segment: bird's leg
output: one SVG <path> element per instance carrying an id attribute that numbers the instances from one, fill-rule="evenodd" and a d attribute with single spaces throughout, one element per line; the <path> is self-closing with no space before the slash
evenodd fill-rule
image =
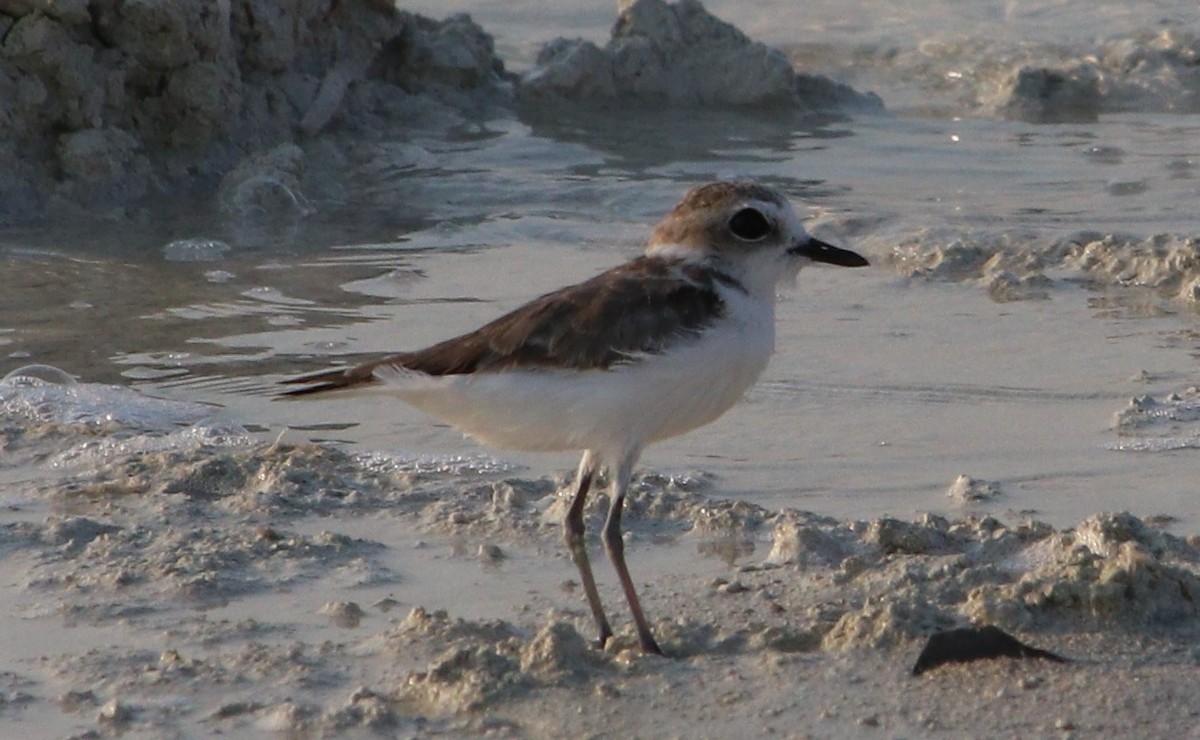
<path id="1" fill-rule="evenodd" d="M 598 645 L 602 649 L 612 635 L 612 630 L 604 612 L 599 596 L 586 548 L 583 514 L 588 490 L 597 471 L 597 462 L 595 456 L 588 450 L 583 456 L 577 474 L 575 485 L 575 493 L 568 513 L 564 521 L 564 538 L 570 552 L 571 557 L 579 572 L 587 600 L 598 631 Z"/>
<path id="2" fill-rule="evenodd" d="M 621 520 L 623 504 L 632 473 L 632 469 L 637 457 L 637 453 L 626 456 L 621 462 L 617 470 L 613 471 L 612 493 L 609 511 L 602 537 L 608 556 L 616 571 L 635 622 L 640 644 L 644 652 L 661 655 L 662 651 L 653 636 L 643 612 L 625 561 L 623 540 L 621 532 Z"/>

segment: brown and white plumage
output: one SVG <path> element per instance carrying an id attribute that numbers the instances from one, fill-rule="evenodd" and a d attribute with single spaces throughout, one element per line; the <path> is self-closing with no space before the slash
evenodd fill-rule
<path id="1" fill-rule="evenodd" d="M 373 381 L 373 370 L 387 364 L 437 376 L 538 368 L 607 369 L 641 353 L 662 351 L 670 342 L 696 332 L 720 314 L 722 305 L 712 283 L 727 278 L 693 265 L 642 256 L 581 283 L 544 295 L 474 331 L 415 352 L 399 353 L 353 368 L 324 372 L 293 379 L 287 383 L 314 384 L 288 393 L 301 395 Z"/>
<path id="2" fill-rule="evenodd" d="M 641 608 L 624 560 L 619 518 L 633 467 L 647 444 L 709 424 L 737 402 L 763 371 L 774 348 L 775 286 L 812 260 L 843 266 L 865 266 L 866 259 L 809 237 L 787 200 L 775 190 L 750 182 L 717 182 L 691 190 L 654 230 L 645 254 L 580 283 L 542 296 L 474 331 L 418 351 L 397 353 L 366 364 L 305 375 L 285 382 L 302 386 L 285 394 L 292 397 L 346 389 L 379 390 L 451 423 L 481 441 L 501 448 L 532 450 L 583 450 L 573 502 L 565 524 L 565 537 L 579 571 L 602 645 L 612 632 L 601 605 L 583 541 L 583 505 L 593 477 L 607 467 L 613 496 L 602 539 L 621 581 L 644 651 L 660 653 Z"/>

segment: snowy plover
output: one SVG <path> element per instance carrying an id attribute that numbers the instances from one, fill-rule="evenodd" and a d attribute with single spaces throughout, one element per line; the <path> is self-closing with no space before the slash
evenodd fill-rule
<path id="1" fill-rule="evenodd" d="M 713 421 L 738 401 L 764 370 L 774 349 L 776 286 L 811 261 L 856 268 L 869 264 L 861 255 L 813 239 L 781 193 L 753 182 L 717 182 L 692 189 L 655 228 L 644 254 L 589 280 L 549 293 L 470 333 L 417 351 L 397 353 L 362 365 L 319 372 L 285 381 L 306 386 L 286 393 L 291 396 L 369 386 L 446 421 L 483 443 L 502 448 L 537 451 L 584 450 L 563 530 L 603 646 L 613 634 L 599 598 L 584 541 L 583 505 L 595 474 L 606 467 L 612 497 L 602 539 L 626 596 L 644 652 L 661 653 L 644 615 L 626 565 L 620 526 L 623 503 L 635 463 L 647 444 L 684 433 Z"/>

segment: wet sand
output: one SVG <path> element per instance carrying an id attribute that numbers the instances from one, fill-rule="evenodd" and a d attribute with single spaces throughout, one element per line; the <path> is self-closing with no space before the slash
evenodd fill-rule
<path id="1" fill-rule="evenodd" d="M 337 452 L 330 447 L 211 438 L 155 450 L 147 439 L 132 435 L 90 472 L 11 485 L 4 528 L 6 669 L 0 719 L 10 732 L 65 736 L 234 734 L 461 736 L 633 735 L 643 737 L 765 735 L 825 737 L 1093 735 L 1187 736 L 1196 721 L 1199 538 L 1179 538 L 1131 515 L 1099 515 L 1062 530 L 1026 517 L 844 521 L 791 509 L 773 510 L 721 497 L 710 479 L 644 473 L 636 480 L 626 516 L 631 563 L 666 658 L 641 655 L 614 582 L 603 566 L 600 585 L 619 634 L 603 651 L 592 644 L 590 619 L 560 539 L 565 480 L 517 476 L 475 460 L 408 460 Z M 967 623 L 995 624 L 1070 661 L 997 659 L 909 674 L 927 635 Z M 7 434 L 15 450 L 82 431 L 50 423 Z M 605 503 L 600 496 L 587 511 L 590 529 L 598 528 Z"/>

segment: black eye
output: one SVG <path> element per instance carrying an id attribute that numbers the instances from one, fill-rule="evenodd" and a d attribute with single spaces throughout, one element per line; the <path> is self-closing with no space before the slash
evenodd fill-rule
<path id="1" fill-rule="evenodd" d="M 771 229 L 771 224 L 761 212 L 753 208 L 743 208 L 734 214 L 729 220 L 728 227 L 735 236 L 748 241 L 758 241 L 767 236 Z"/>

